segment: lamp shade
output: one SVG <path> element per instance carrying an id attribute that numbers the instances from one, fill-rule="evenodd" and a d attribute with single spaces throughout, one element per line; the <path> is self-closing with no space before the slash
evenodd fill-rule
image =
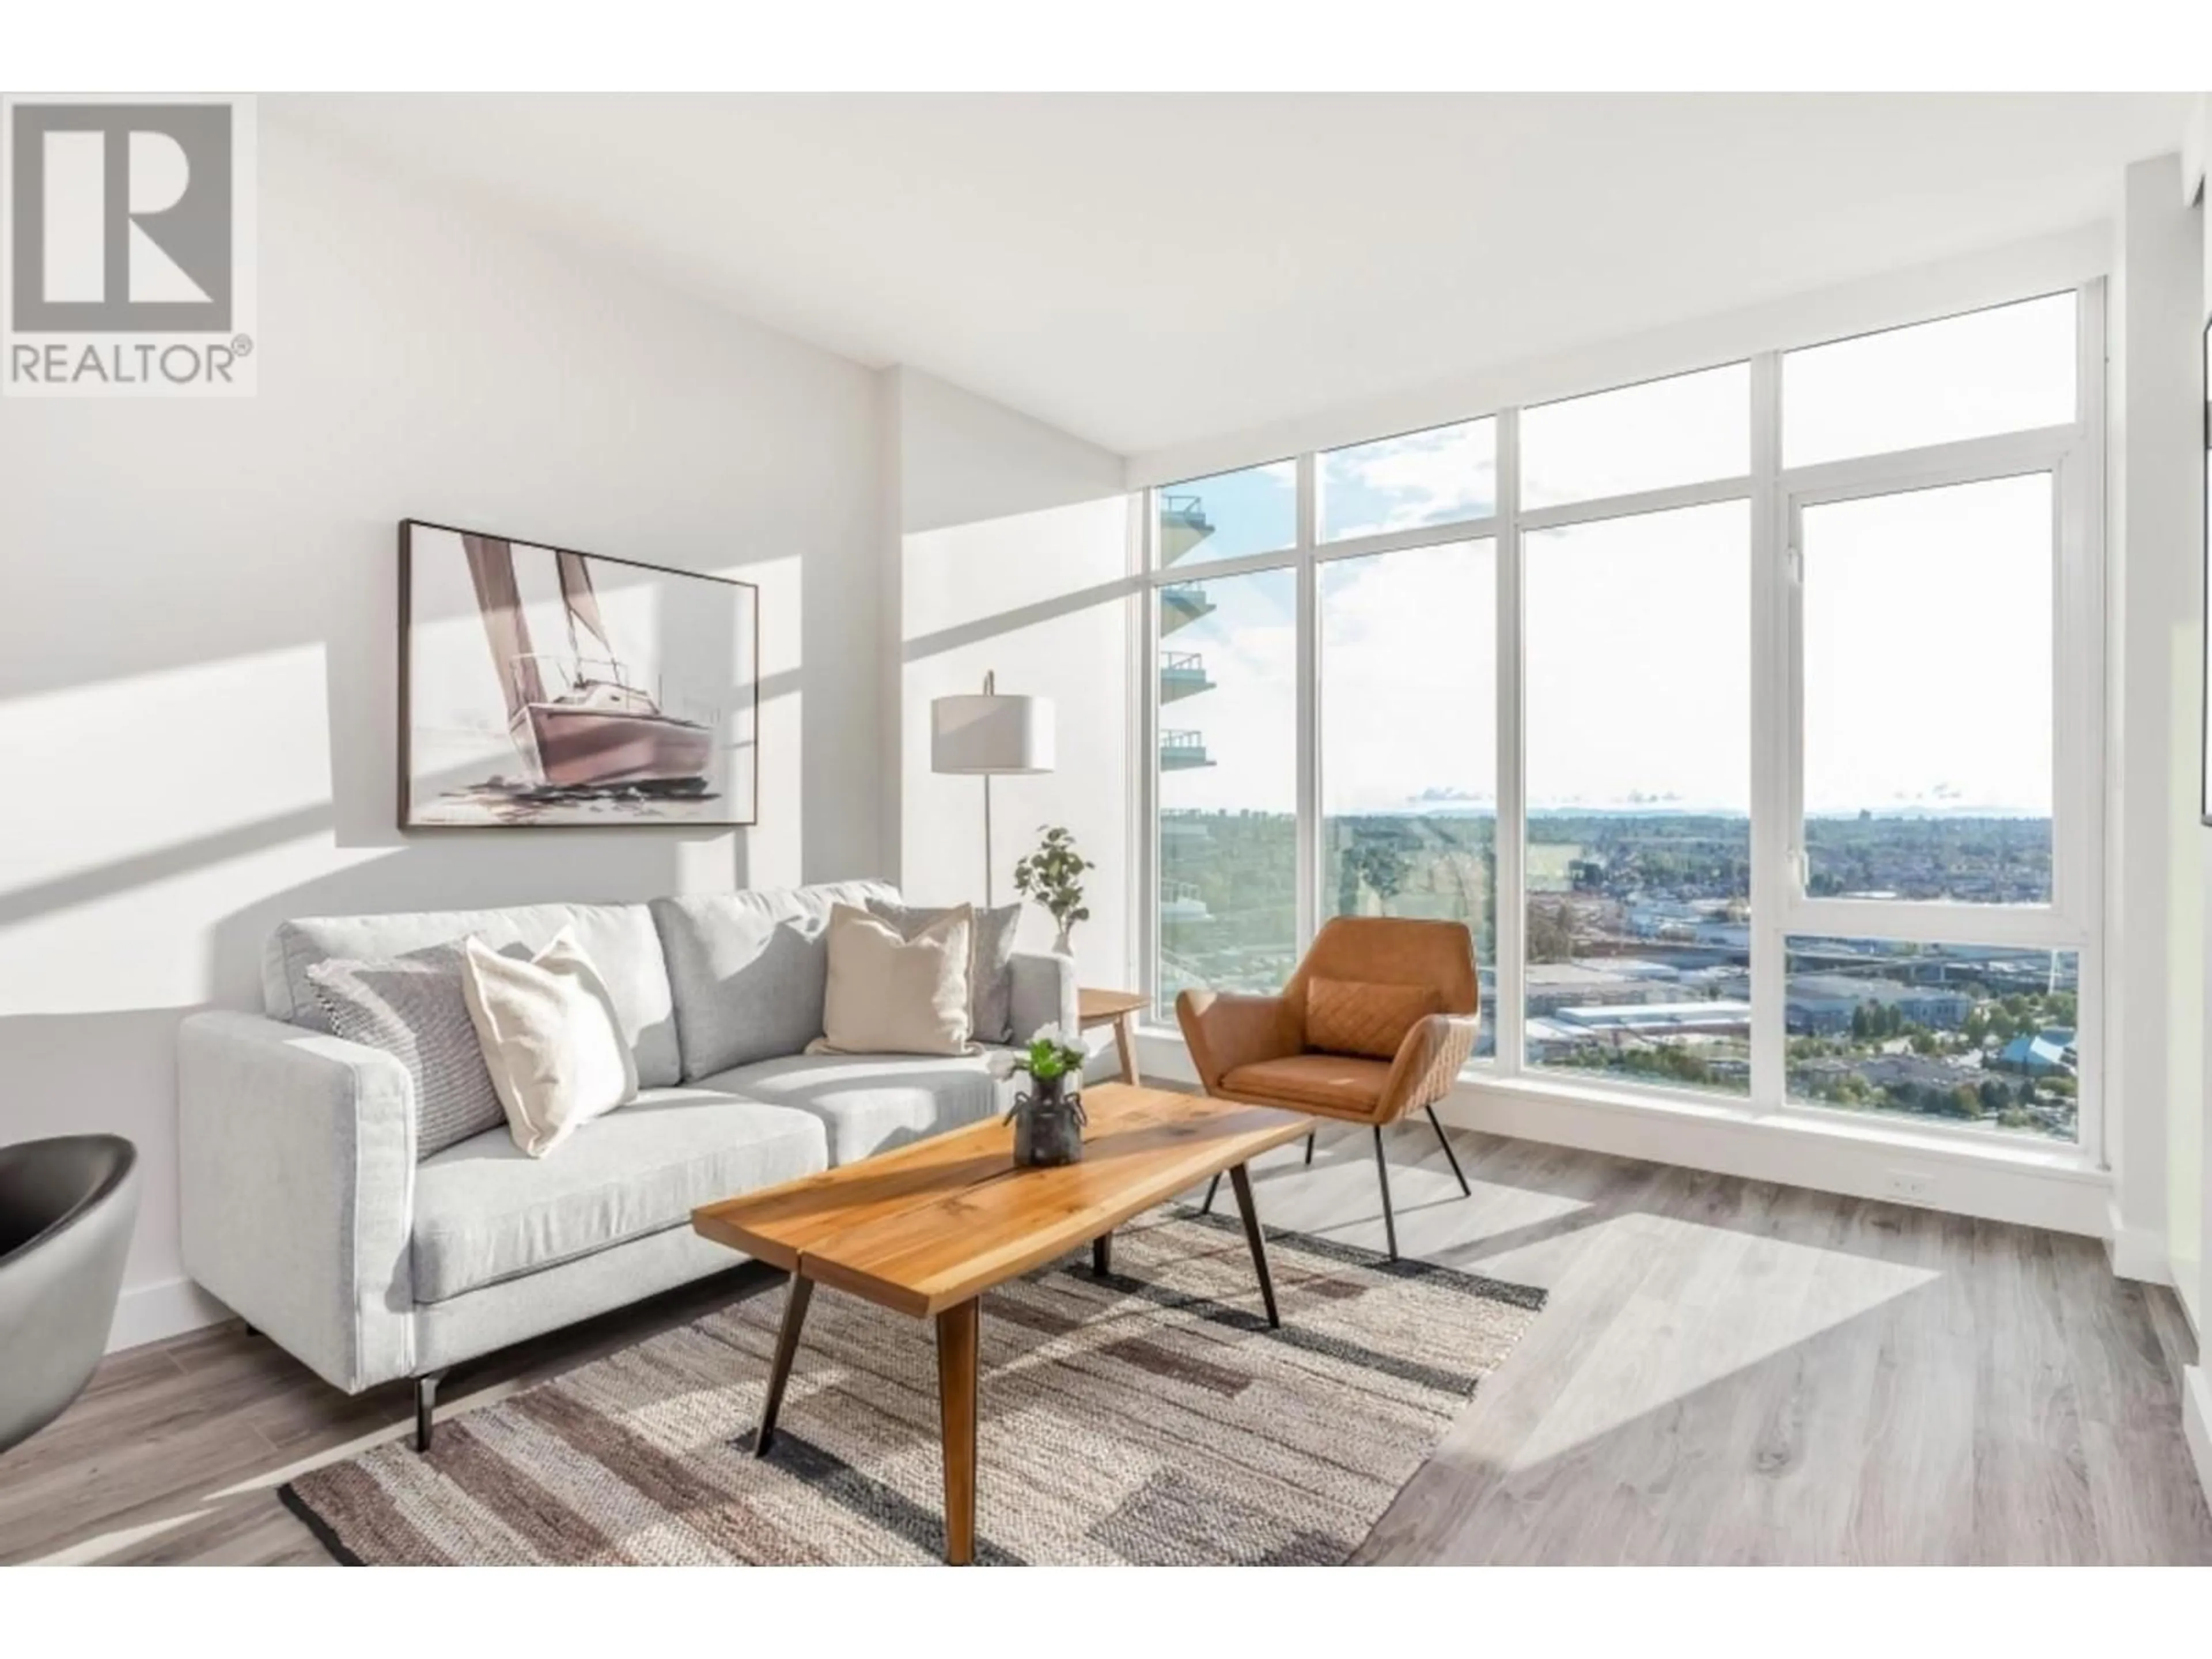
<path id="1" fill-rule="evenodd" d="M 993 694 L 947 696 L 932 702 L 932 769 L 934 773 L 972 775 L 1039 774 L 1054 769 L 1054 706 L 1049 698 Z"/>

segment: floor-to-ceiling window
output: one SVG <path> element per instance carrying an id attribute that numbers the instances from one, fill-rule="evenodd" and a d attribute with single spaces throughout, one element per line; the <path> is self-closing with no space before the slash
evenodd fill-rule
<path id="1" fill-rule="evenodd" d="M 1747 501 L 1730 501 L 1528 531 L 1522 539 L 1525 823 L 1524 1040 L 1530 1065 L 1616 1073 L 1746 1094 L 1750 1091 L 1750 514 Z"/>
<path id="2" fill-rule="evenodd" d="M 1297 901 L 1297 620 L 1298 467 L 1288 460 L 1202 479 L 1154 495 L 1154 558 L 1173 577 L 1152 591 L 1156 836 L 1155 998 L 1164 1014 L 1183 988 L 1256 991 L 1279 986 L 1297 960 L 1301 930 Z"/>
<path id="3" fill-rule="evenodd" d="M 2081 1141 L 2094 1110 L 2098 895 L 2100 286 L 2086 288 L 1494 412 L 1154 489 L 1150 545 L 1156 848 L 1146 922 L 1159 1012 L 1185 987 L 1262 990 L 1279 986 L 1317 925 L 1336 915 L 1442 916 L 1469 924 L 1485 1002 L 1475 1067 L 1497 1079 L 1636 1094 L 1686 1091 L 1755 1113 L 1868 1113 L 1925 1127 Z"/>
<path id="4" fill-rule="evenodd" d="M 1780 1022 L 1786 1101 L 2069 1140 L 2081 1139 L 2087 982 L 2097 908 L 2100 811 L 2093 415 L 2099 349 L 2091 293 L 2052 295 L 1786 353 L 1780 357 L 1780 518 L 1788 642 L 1783 792 L 1788 850 Z"/>
<path id="5" fill-rule="evenodd" d="M 1155 592 L 1159 717 L 1157 726 L 1158 1000 L 1166 1006 L 1183 988 L 1261 991 L 1281 985 L 1298 951 L 1297 829 L 1296 573 L 1273 568 L 1176 583 Z"/>
<path id="6" fill-rule="evenodd" d="M 1496 914 L 1495 549 L 1486 538 L 1331 559 L 1316 570 L 1320 670 L 1321 908 L 1324 915 L 1393 915 L 1456 920 L 1473 929 L 1486 1012 L 1475 1052 L 1492 1053 Z"/>

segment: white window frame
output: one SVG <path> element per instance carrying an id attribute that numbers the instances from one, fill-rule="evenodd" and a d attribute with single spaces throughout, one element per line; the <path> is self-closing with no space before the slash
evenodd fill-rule
<path id="1" fill-rule="evenodd" d="M 1769 828 L 1765 890 L 1780 901 L 1763 904 L 1755 843 L 1753 895 L 1753 1111 L 1804 1121 L 1835 1121 L 1837 1109 L 1788 1097 L 1786 1073 L 1785 943 L 1792 936 L 1862 938 L 1923 944 L 1989 945 L 2077 953 L 2077 1039 L 2084 1060 L 2077 1073 L 2076 1151 L 2084 1164 L 2101 1164 L 2103 1146 L 2103 583 L 2104 283 L 2097 279 L 2076 285 L 2076 410 L 2073 422 L 1776 471 L 1771 529 L 1781 551 L 1767 605 L 1774 649 L 1755 665 L 1761 707 L 1771 711 L 1765 788 L 1754 793 L 1754 824 Z M 1803 842 L 1803 513 L 1808 507 L 2039 474 L 2052 479 L 2052 896 L 2045 905 L 1821 899 L 1808 896 Z M 1929 1134 L 1982 1145 L 1997 1138 L 1990 1130 L 1928 1120 L 1883 1119 Z M 1778 395 L 1780 354 L 1773 354 L 1771 387 Z"/>
<path id="2" fill-rule="evenodd" d="M 2076 419 L 2069 424 L 1784 469 L 1780 460 L 1782 360 L 1786 351 L 1832 343 L 1832 333 L 1679 370 L 1682 373 L 1748 362 L 1752 453 L 1748 474 L 1522 513 L 1518 506 L 1520 404 L 1495 410 L 1495 511 L 1484 516 L 1322 544 L 1316 539 L 1319 451 L 1296 455 L 1297 544 L 1283 550 L 1162 568 L 1158 556 L 1158 497 L 1182 486 L 1162 484 L 1139 491 L 1145 618 L 1133 633 L 1139 732 L 1134 789 L 1142 875 L 1131 887 L 1143 988 L 1156 1000 L 1158 988 L 1158 587 L 1286 568 L 1297 573 L 1297 948 L 1304 950 L 1321 919 L 1322 771 L 1316 566 L 1343 558 L 1484 539 L 1493 543 L 1496 583 L 1497 763 L 1494 1055 L 1469 1063 L 1469 1081 L 1510 1082 L 1747 1118 L 1856 1124 L 2012 1158 L 2025 1148 L 2093 1168 L 2103 1162 L 2103 896 L 2105 282 L 2097 277 L 1977 300 L 1971 307 L 1900 316 L 1881 326 L 1899 329 L 2071 289 L 2077 297 Z M 1526 1063 L 1526 805 L 1522 603 L 1526 533 L 1739 499 L 1750 503 L 1752 1077 L 1749 1097 Z M 2053 896 L 2046 906 L 1816 899 L 1805 893 L 1802 855 L 1802 513 L 1809 505 L 2037 472 L 2054 478 Z M 1809 935 L 2066 950 L 2078 953 L 2080 1068 L 2075 1146 L 1922 1118 L 1849 1113 L 1786 1097 L 1785 950 L 1789 937 Z M 1591 395 L 1638 383 L 1633 379 L 1559 394 Z M 1486 417 L 1468 413 L 1395 435 Z"/>

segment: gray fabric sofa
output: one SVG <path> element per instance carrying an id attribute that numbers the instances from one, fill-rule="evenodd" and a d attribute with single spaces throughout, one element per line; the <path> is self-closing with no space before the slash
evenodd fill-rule
<path id="1" fill-rule="evenodd" d="M 690 1231 L 693 1206 L 848 1162 L 1004 1110 L 1012 1087 L 990 1077 L 989 1056 L 805 1055 L 821 1029 L 830 907 L 898 896 L 888 884 L 866 882 L 609 905 L 550 904 L 496 910 L 310 919 L 282 926 L 264 951 L 264 1014 L 210 1011 L 186 1018 L 179 1038 L 180 1190 L 185 1266 L 196 1280 L 327 1381 L 351 1393 L 403 1377 L 417 1379 L 418 1437 L 426 1440 L 435 1376 L 455 1364 L 732 1266 L 732 1254 Z M 494 945 L 539 948 L 569 924 L 605 978 L 639 1067 L 637 1100 L 581 1127 L 550 1158 L 529 1159 L 501 1126 L 417 1162 L 411 1077 L 392 1055 L 333 1036 L 304 975 L 313 963 L 335 957 L 381 958 L 475 933 Z M 1012 966 L 1013 1032 L 1075 1021 L 1073 967 L 1064 957 L 1017 955 Z"/>

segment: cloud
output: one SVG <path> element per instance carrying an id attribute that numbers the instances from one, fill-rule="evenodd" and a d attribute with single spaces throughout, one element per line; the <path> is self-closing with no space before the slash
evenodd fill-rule
<path id="1" fill-rule="evenodd" d="M 1330 539 L 1376 533 L 1489 515 L 1495 503 L 1494 422 L 1486 420 L 1394 438 L 1323 456 L 1321 477 L 1322 523 Z"/>

